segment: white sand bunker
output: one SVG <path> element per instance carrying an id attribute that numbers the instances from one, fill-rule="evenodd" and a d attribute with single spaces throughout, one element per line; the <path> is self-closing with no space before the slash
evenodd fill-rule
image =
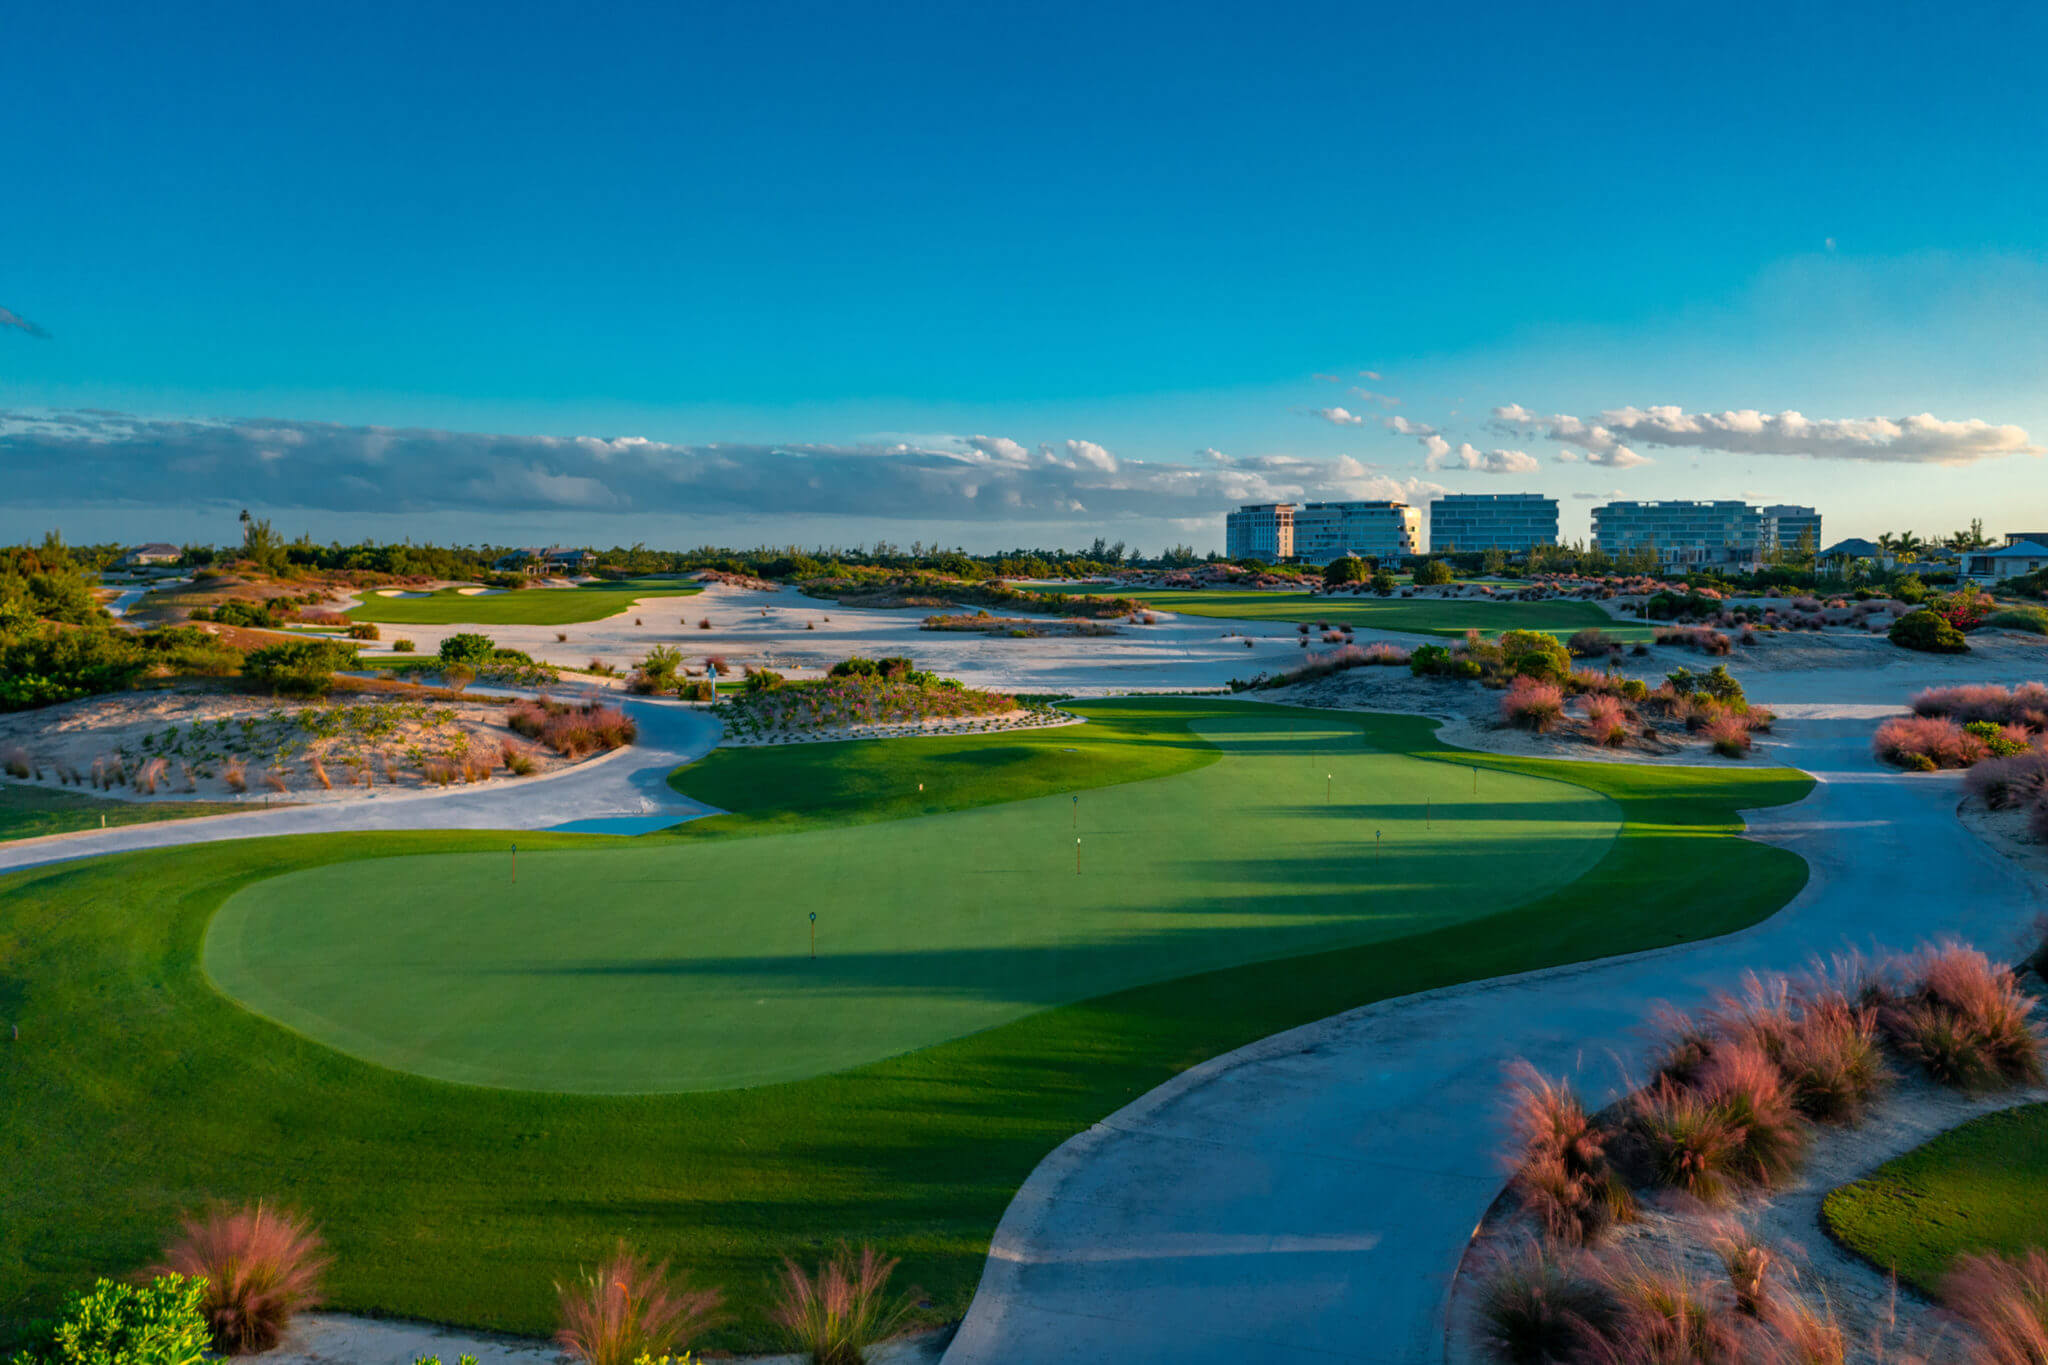
<path id="1" fill-rule="evenodd" d="M 497 588 L 478 586 L 465 586 L 457 589 L 459 594 L 467 596 L 500 595 L 505 590 Z"/>
<path id="2" fill-rule="evenodd" d="M 377 595 L 388 598 L 424 598 L 430 596 L 430 593 L 397 589 L 378 589 Z"/>

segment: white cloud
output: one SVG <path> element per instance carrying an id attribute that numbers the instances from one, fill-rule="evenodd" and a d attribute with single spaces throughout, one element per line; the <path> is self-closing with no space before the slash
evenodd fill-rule
<path id="1" fill-rule="evenodd" d="M 1358 372 L 1360 377 L 1373 382 L 1380 382 L 1382 379 L 1382 373 L 1371 370 L 1362 370 Z"/>
<path id="2" fill-rule="evenodd" d="M 1616 499 L 1624 497 L 1623 490 L 1616 488 L 1604 493 L 1598 492 L 1573 492 L 1570 497 L 1578 500 L 1591 501 Z"/>
<path id="3" fill-rule="evenodd" d="M 1454 449 L 1440 437 L 1432 436 L 1426 440 L 1429 451 L 1424 467 L 1434 470 L 1466 470 L 1494 474 L 1522 474 L 1538 472 L 1541 462 L 1524 451 L 1508 449 L 1480 450 L 1469 443 L 1462 443 Z"/>
<path id="4" fill-rule="evenodd" d="M 1335 425 L 1363 425 L 1366 419 L 1362 416 L 1353 413 L 1342 407 L 1332 407 L 1312 410 L 1314 415 Z"/>
<path id="5" fill-rule="evenodd" d="M 1552 441 L 1586 449 L 1595 463 L 1623 466 L 1648 462 L 1628 444 L 1755 455 L 1783 455 L 1893 463 L 1924 463 L 1955 466 L 2007 455 L 2045 453 L 2019 425 L 1994 425 L 1981 419 L 1943 420 L 1926 413 L 1896 418 L 1814 419 L 1791 409 L 1771 414 L 1752 409 L 1692 414 L 1675 405 L 1605 410 L 1595 418 L 1536 413 L 1515 403 L 1493 409 L 1494 428 L 1523 435 L 1538 434 Z"/>
<path id="6" fill-rule="evenodd" d="M 76 508 L 261 508 L 355 514 L 660 516 L 699 518 L 858 518 L 864 523 L 928 520 L 990 523 L 1055 521 L 1084 511 L 1089 518 L 1208 519 L 1219 527 L 1222 513 L 1237 502 L 1389 497 L 1424 502 L 1444 490 L 1421 480 L 1392 478 L 1351 457 L 1234 456 L 1208 449 L 1186 462 L 1125 461 L 1092 440 L 1070 439 L 1035 446 L 997 435 L 943 436 L 869 444 L 671 444 L 638 438 L 501 435 L 271 420 L 244 423 L 171 420 L 88 412 L 33 414 L 0 410 L 0 475 L 13 505 Z"/>
<path id="7" fill-rule="evenodd" d="M 1342 376 L 1326 373 L 1316 373 L 1311 377 L 1317 380 L 1333 383 L 1341 383 L 1345 382 Z"/>
<path id="8" fill-rule="evenodd" d="M 1427 424 L 1413 421 L 1398 415 L 1382 419 L 1387 429 L 1397 434 L 1413 436 L 1421 439 L 1438 434 L 1438 428 Z"/>
<path id="9" fill-rule="evenodd" d="M 1348 391 L 1362 400 L 1377 403 L 1382 406 L 1390 408 L 1400 406 L 1402 401 L 1399 397 L 1379 393 L 1360 387 L 1353 387 Z"/>

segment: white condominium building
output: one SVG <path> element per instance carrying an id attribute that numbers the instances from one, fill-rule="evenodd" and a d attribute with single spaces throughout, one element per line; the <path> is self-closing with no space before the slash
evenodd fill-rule
<path id="1" fill-rule="evenodd" d="M 1255 559 L 1268 563 L 1275 563 L 1292 557 L 1294 553 L 1294 530 L 1295 506 L 1289 503 L 1243 505 L 1226 516 L 1226 557 L 1233 559 Z"/>
<path id="2" fill-rule="evenodd" d="M 1382 560 L 1412 556 L 1421 552 L 1421 515 L 1418 509 L 1396 501 L 1307 502 L 1293 516 L 1294 557 L 1321 565 L 1350 554 Z"/>
<path id="3" fill-rule="evenodd" d="M 1756 508 L 1736 500 L 1617 501 L 1593 508 L 1593 537 L 1596 548 L 1610 555 L 1649 549 L 1663 566 L 1725 566 L 1758 563 L 1765 544 L 1765 516 Z"/>
<path id="4" fill-rule="evenodd" d="M 1822 518 L 1814 507 L 1780 504 L 1764 506 L 1759 510 L 1763 519 L 1762 548 L 1766 553 L 1774 549 L 1787 554 L 1794 554 L 1803 550 L 1816 555 L 1822 546 Z"/>
<path id="5" fill-rule="evenodd" d="M 1519 493 L 1511 494 L 1447 494 L 1430 503 L 1430 547 L 1432 553 L 1479 552 L 1494 549 L 1521 555 L 1536 546 L 1555 546 L 1559 532 L 1559 505 L 1556 499 L 1536 494 Z"/>

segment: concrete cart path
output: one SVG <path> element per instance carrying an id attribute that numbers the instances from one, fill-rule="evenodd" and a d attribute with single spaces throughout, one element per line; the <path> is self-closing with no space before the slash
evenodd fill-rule
<path id="1" fill-rule="evenodd" d="M 647 817 L 672 816 L 676 823 L 714 810 L 673 791 L 665 780 L 674 767 L 701 757 L 718 743 L 720 727 L 705 711 L 678 703 L 605 696 L 624 708 L 639 727 L 635 744 L 542 777 L 498 779 L 482 786 L 425 792 L 383 792 L 361 800 L 262 809 L 0 843 L 0 872 L 113 852 L 262 836 L 388 829 L 548 829 L 573 822 L 620 820 L 622 833 L 644 827 Z"/>
<path id="2" fill-rule="evenodd" d="M 1873 944 L 1902 947 L 1948 932 L 2003 950 L 2045 905 L 2039 890 L 1954 818 L 1959 787 L 1952 776 L 1909 777 L 1877 767 L 1868 752 L 1872 707 L 1808 705 L 1772 756 L 1810 771 L 1820 783 L 1805 802 L 1752 815 L 1752 834 L 1804 855 L 1812 881 L 1787 909 L 1752 929 L 1700 944 L 1394 999 L 1276 1036 L 1193 1069 L 1063 1144 L 1033 1174 L 1001 1220 L 976 1299 L 946 1358 L 948 1365 L 1023 1365 L 1115 1361 L 1119 1365 L 1277 1365 L 1296 1362 L 1442 1362 L 1448 1288 L 1471 1233 L 1502 1187 L 1502 1073 L 1517 1058 L 1577 1080 L 1590 1099 L 1611 1096 L 1648 1010 L 1659 1000 L 1690 1007 L 1750 969 L 1799 970 L 1814 954 Z"/>

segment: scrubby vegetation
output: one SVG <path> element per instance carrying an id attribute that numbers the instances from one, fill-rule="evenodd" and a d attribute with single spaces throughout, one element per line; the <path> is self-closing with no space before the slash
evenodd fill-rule
<path id="1" fill-rule="evenodd" d="M 1950 620 L 1930 609 L 1920 608 L 1899 618 L 1889 629 L 1888 636 L 1893 643 L 1903 648 L 1932 653 L 1966 653 L 1970 649 L 1963 633 Z"/>
<path id="2" fill-rule="evenodd" d="M 967 688 L 957 681 L 916 669 L 909 658 L 896 657 L 873 660 L 854 656 L 835 665 L 828 676 L 820 680 L 784 681 L 777 675 L 719 703 L 718 714 L 728 732 L 742 738 L 792 738 L 846 727 L 897 724 L 994 716 L 1020 709 L 1013 695 Z"/>
<path id="3" fill-rule="evenodd" d="M 544 696 L 514 703 L 507 712 L 506 723 L 516 733 L 537 741 L 562 756 L 573 759 L 595 752 L 605 752 L 631 744 L 637 737 L 637 726 L 622 710 L 596 701 L 573 705 Z"/>
<path id="4" fill-rule="evenodd" d="M 201 1365 L 212 1342 L 204 1307 L 210 1289 L 204 1280 L 171 1273 L 135 1283 L 101 1279 L 90 1289 L 69 1298 L 47 1339 L 15 1354 L 10 1365 Z"/>
<path id="5" fill-rule="evenodd" d="M 186 1219 L 179 1234 L 170 1241 L 154 1274 L 187 1276 L 205 1285 L 199 1305 L 215 1352 L 228 1355 L 255 1353 L 275 1347 L 295 1313 L 319 1303 L 321 1279 L 329 1263 L 321 1240 L 308 1222 L 297 1214 L 268 1207 L 260 1201 L 247 1207 L 218 1206 Z"/>
<path id="6" fill-rule="evenodd" d="M 1947 1085 L 1976 1090 L 2040 1082 L 2044 1045 L 2033 999 L 2008 971 L 1965 946 L 1944 942 L 1901 957 L 1845 960 L 1800 979 L 1748 976 L 1739 994 L 1724 994 L 1698 1019 L 1666 1012 L 1649 1084 L 1601 1115 L 1589 1115 L 1569 1086 L 1522 1067 L 1510 1087 L 1512 1190 L 1532 1239 L 1494 1252 L 1482 1269 L 1473 1326 L 1481 1352 L 1499 1362 L 1843 1360 L 1842 1330 L 1773 1271 L 1784 1256 L 1728 1222 L 1711 1239 L 1726 1278 L 1713 1284 L 1669 1263 L 1602 1246 L 1614 1224 L 1633 1218 L 1640 1191 L 1671 1190 L 1715 1206 L 1784 1184 L 1823 1127 L 1859 1122 L 1893 1077 L 1885 1052 Z M 1943 1301 L 1978 1330 L 1979 1361 L 2037 1361 L 2040 1357 L 1996 1353 L 2048 1321 L 2039 1290 L 2048 1280 L 2039 1258 L 2013 1263 L 1964 1262 Z"/>

